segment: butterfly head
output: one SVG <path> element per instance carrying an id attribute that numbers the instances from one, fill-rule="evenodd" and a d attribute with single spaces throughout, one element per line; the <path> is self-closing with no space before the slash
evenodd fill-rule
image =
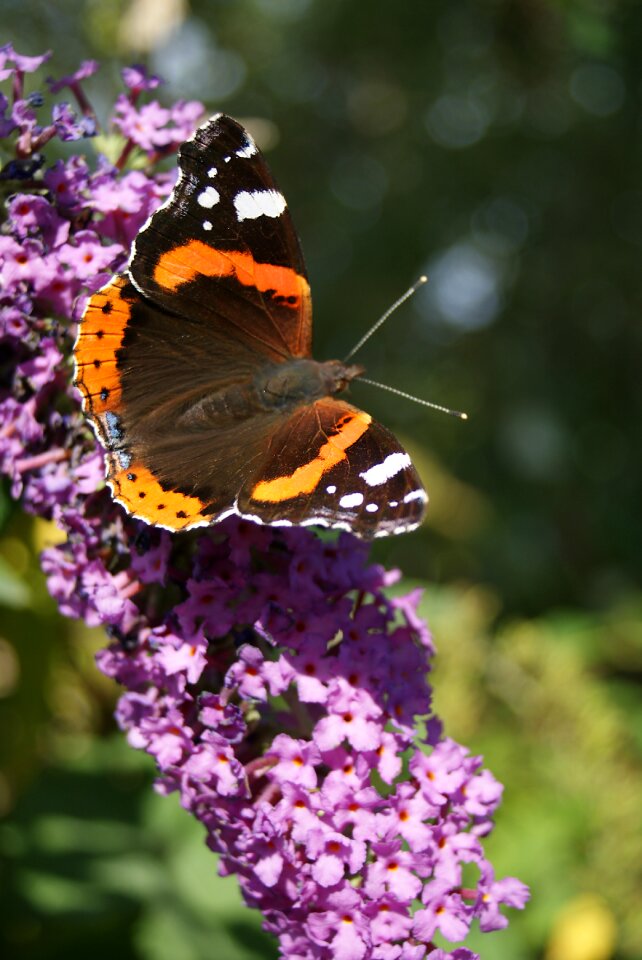
<path id="1" fill-rule="evenodd" d="M 365 373 L 365 369 L 362 365 L 354 364 L 346 364 L 341 361 L 335 360 L 324 362 L 320 365 L 327 383 L 328 390 L 327 391 L 328 395 L 333 395 L 341 392 L 346 389 L 351 381 L 359 377 Z"/>

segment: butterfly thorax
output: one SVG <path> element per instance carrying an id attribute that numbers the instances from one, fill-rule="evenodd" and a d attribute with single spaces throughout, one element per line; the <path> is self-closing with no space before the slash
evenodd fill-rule
<path id="1" fill-rule="evenodd" d="M 331 396 L 344 390 L 352 379 L 364 372 L 364 368 L 356 365 L 347 366 L 339 361 L 328 361 L 321 363 L 309 358 L 296 358 L 279 364 L 271 365 L 260 372 L 253 380 L 260 406 L 265 410 L 293 410 L 301 404 L 308 404 L 324 397 Z"/>

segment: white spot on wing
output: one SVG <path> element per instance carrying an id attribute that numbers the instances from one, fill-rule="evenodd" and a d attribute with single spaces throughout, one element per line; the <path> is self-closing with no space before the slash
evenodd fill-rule
<path id="1" fill-rule="evenodd" d="M 333 494 L 337 491 L 335 490 L 337 489 L 335 485 L 330 485 L 326 488 L 326 492 L 329 494 Z"/>
<path id="2" fill-rule="evenodd" d="M 428 498 L 424 490 L 422 489 L 418 489 L 413 491 L 412 491 L 405 496 L 403 500 L 404 503 L 408 503 L 417 500 L 419 500 L 423 502 L 427 502 Z"/>
<path id="3" fill-rule="evenodd" d="M 234 198 L 234 204 L 239 222 L 247 219 L 255 219 L 261 216 L 279 217 L 286 207 L 286 201 L 282 194 L 275 190 L 258 190 L 254 191 L 241 191 Z"/>
<path id="4" fill-rule="evenodd" d="M 252 138 L 247 134 L 246 143 L 234 153 L 238 158 L 250 158 L 258 152 L 256 145 Z"/>
<path id="5" fill-rule="evenodd" d="M 208 177 L 212 178 L 216 176 L 218 172 L 217 168 L 213 166 L 207 171 Z"/>
<path id="6" fill-rule="evenodd" d="M 374 537 L 378 538 L 390 535 L 405 533 L 416 530 L 420 526 L 420 522 L 403 525 L 395 525 L 387 527 L 378 528 L 374 533 Z"/>
<path id="7" fill-rule="evenodd" d="M 218 203 L 220 199 L 220 194 L 214 187 L 208 186 L 197 196 L 197 202 L 203 207 L 209 209 Z"/>
<path id="8" fill-rule="evenodd" d="M 339 502 L 339 506 L 343 508 L 349 508 L 359 506 L 362 504 L 364 498 L 362 493 L 353 493 L 342 496 Z"/>
<path id="9" fill-rule="evenodd" d="M 378 486 L 386 482 L 411 464 L 410 458 L 407 453 L 399 452 L 395 452 L 386 457 L 382 462 L 371 467 L 360 475 L 366 482 L 370 486 Z"/>
<path id="10" fill-rule="evenodd" d="M 377 503 L 370 503 L 366 505 L 366 511 L 372 513 L 377 512 L 379 508 Z"/>

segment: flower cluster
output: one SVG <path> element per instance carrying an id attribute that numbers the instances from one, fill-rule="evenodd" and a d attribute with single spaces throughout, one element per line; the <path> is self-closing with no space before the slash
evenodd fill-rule
<path id="1" fill-rule="evenodd" d="M 98 656 L 99 668 L 125 687 L 116 715 L 131 744 L 156 758 L 159 791 L 178 793 L 183 806 L 202 822 L 224 873 L 236 873 L 247 903 L 262 911 L 266 928 L 278 937 L 282 957 L 357 960 L 466 960 L 475 956 L 464 946 L 449 952 L 436 942 L 461 943 L 475 920 L 483 931 L 506 925 L 500 906 L 523 907 L 529 894 L 517 879 L 496 880 L 480 841 L 489 832 L 503 789 L 477 758 L 447 736 L 431 710 L 428 676 L 433 651 L 429 632 L 417 614 L 418 593 L 391 598 L 387 590 L 397 577 L 368 562 L 366 547 L 350 535 L 323 541 L 308 530 L 271 529 L 231 518 L 208 531 L 173 536 L 127 517 L 103 485 L 103 455 L 82 418 L 70 374 L 74 327 L 87 296 L 124 265 L 132 237 L 171 187 L 167 176 L 154 172 L 153 162 L 187 136 L 203 111 L 201 104 L 138 105 L 139 97 L 161 82 L 137 66 L 122 72 L 128 92 L 118 97 L 111 124 L 123 137 L 117 163 L 100 158 L 92 168 L 82 153 L 47 165 L 41 151 L 49 141 L 87 138 L 96 132 L 96 119 L 81 84 L 97 67 L 89 60 L 73 75 L 49 83 L 49 95 L 71 90 L 79 112 L 66 103 L 53 105 L 50 123 L 38 121 L 46 97 L 25 91 L 25 75 L 38 69 L 47 57 L 24 58 L 7 46 L 0 49 L 0 79 L 10 81 L 12 102 L 0 93 L 0 132 L 13 151 L 0 173 L 7 195 L 5 222 L 0 237 L 0 340 L 4 359 L 0 384 L 0 468 L 27 510 L 56 521 L 68 539 L 41 555 L 48 586 L 64 614 L 106 626 L 112 641 Z M 134 150 L 146 155 L 146 170 L 125 170 Z"/>

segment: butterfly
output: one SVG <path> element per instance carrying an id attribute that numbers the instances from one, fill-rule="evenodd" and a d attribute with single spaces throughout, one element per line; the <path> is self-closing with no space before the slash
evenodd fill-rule
<path id="1" fill-rule="evenodd" d="M 232 514 L 273 526 L 316 525 L 347 530 L 365 538 L 401 533 L 419 526 L 428 498 L 410 458 L 390 431 L 339 396 L 363 368 L 336 361 L 316 362 L 311 355 L 312 320 L 310 290 L 300 246 L 287 206 L 264 158 L 249 133 L 231 117 L 219 113 L 204 123 L 178 151 L 179 178 L 169 198 L 150 218 L 136 237 L 127 268 L 89 298 L 75 345 L 75 383 L 81 392 L 83 410 L 106 451 L 106 479 L 116 501 L 135 517 L 173 532 L 213 524 Z"/>

